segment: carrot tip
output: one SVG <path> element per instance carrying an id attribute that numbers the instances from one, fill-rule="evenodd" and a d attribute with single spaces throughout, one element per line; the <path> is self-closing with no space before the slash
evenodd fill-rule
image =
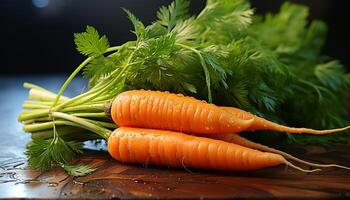
<path id="1" fill-rule="evenodd" d="M 350 167 L 342 166 L 343 165 L 331 164 L 317 164 L 321 167 L 335 167 L 343 169 L 350 170 Z"/>
<path id="2" fill-rule="evenodd" d="M 322 170 L 317 168 L 318 169 L 314 169 L 310 170 L 304 169 L 293 164 L 291 162 L 285 161 L 285 163 L 286 165 L 291 167 L 297 170 L 307 173 L 311 173 L 319 171 L 323 171 Z"/>

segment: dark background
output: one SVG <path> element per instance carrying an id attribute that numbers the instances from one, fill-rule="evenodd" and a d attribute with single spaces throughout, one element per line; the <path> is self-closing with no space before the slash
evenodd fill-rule
<path id="1" fill-rule="evenodd" d="M 75 49 L 73 38 L 73 33 L 83 31 L 87 25 L 91 25 L 95 27 L 102 33 L 107 35 L 112 45 L 118 45 L 134 38 L 131 32 L 132 26 L 120 8 L 123 7 L 128 8 L 146 24 L 152 22 L 155 18 L 155 14 L 160 6 L 169 4 L 171 0 L 105 0 L 101 1 L 95 0 L 0 0 L 0 18 L 1 26 L 0 31 L 1 69 L 1 73 L 63 73 L 69 73 L 84 59 Z M 323 53 L 338 59 L 350 70 L 350 64 L 349 52 L 350 46 L 348 36 L 350 32 L 347 30 L 349 15 L 350 15 L 346 5 L 348 1 L 320 0 L 295 0 L 291 2 L 295 2 L 310 5 L 311 19 L 317 18 L 326 21 L 329 27 L 329 32 Z M 251 2 L 257 13 L 263 13 L 267 11 L 276 12 L 284 1 L 280 0 L 252 0 Z M 191 13 L 197 13 L 204 7 L 205 0 L 193 0 L 191 3 Z"/>

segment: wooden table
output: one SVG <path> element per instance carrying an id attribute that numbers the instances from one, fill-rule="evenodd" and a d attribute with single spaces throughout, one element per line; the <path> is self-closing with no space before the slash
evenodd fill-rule
<path id="1" fill-rule="evenodd" d="M 26 97 L 26 90 L 21 88 L 23 80 L 30 81 L 56 91 L 64 79 L 64 76 L 24 76 L 22 77 L 0 77 L 0 101 L 1 105 L 0 112 L 0 198 L 89 198 L 93 199 L 108 198 L 196 198 L 267 198 L 271 197 L 288 198 L 326 198 L 345 197 L 350 198 L 350 171 L 339 169 L 326 169 L 319 173 L 305 174 L 283 166 L 276 167 L 250 172 L 217 172 L 201 170 L 192 170 L 160 168 L 148 166 L 123 164 L 111 159 L 105 151 L 88 150 L 87 155 L 81 156 L 78 161 L 86 163 L 99 169 L 95 172 L 85 177 L 69 177 L 61 168 L 42 173 L 29 169 L 26 165 L 26 159 L 23 153 L 25 149 L 25 145 L 30 136 L 21 132 L 21 124 L 17 123 L 16 119 L 19 112 L 21 103 Z M 327 163 L 335 162 L 350 166 L 350 153 L 349 146 L 338 146 L 327 149 L 323 147 L 293 148 L 283 148 L 302 158 L 308 158 L 312 160 Z M 79 79 L 74 81 L 67 94 L 75 94 L 80 92 L 84 81 Z"/>

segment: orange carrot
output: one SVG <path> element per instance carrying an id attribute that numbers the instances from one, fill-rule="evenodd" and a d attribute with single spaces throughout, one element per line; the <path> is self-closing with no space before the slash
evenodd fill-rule
<path id="1" fill-rule="evenodd" d="M 232 143 L 243 146 L 249 148 L 272 153 L 278 154 L 284 157 L 284 158 L 293 160 L 297 162 L 305 164 L 310 166 L 317 167 L 325 168 L 328 167 L 335 167 L 350 170 L 350 168 L 345 166 L 334 164 L 322 164 L 314 163 L 303 160 L 302 160 L 287 153 L 267 146 L 251 141 L 243 137 L 238 134 L 212 134 L 210 135 L 205 135 L 205 136 L 210 138 L 224 141 Z"/>
<path id="2" fill-rule="evenodd" d="M 350 126 L 343 128 L 328 130 L 316 130 L 305 128 L 293 128 L 277 124 L 256 116 L 240 109 L 228 107 L 221 107 L 198 100 L 191 97 L 184 97 L 183 95 L 171 94 L 167 92 L 135 90 L 124 92 L 118 95 L 113 102 L 111 108 L 111 113 L 113 121 L 120 126 L 125 126 L 177 131 L 194 134 L 238 133 L 247 130 L 251 131 L 260 130 L 272 130 L 293 133 L 326 134 L 345 130 L 350 128 Z"/>
<path id="3" fill-rule="evenodd" d="M 318 169 L 314 170 L 305 170 L 295 166 L 286 160 L 280 155 L 251 149 L 223 141 L 189 135 L 177 132 L 149 129 L 122 127 L 115 130 L 108 140 L 108 151 L 112 157 L 119 161 L 129 163 L 136 163 L 149 164 L 173 167 L 187 167 L 209 169 L 224 170 L 241 171 L 259 169 L 266 167 L 284 164 L 305 172 L 309 172 L 318 171 Z"/>
<path id="4" fill-rule="evenodd" d="M 343 128 L 324 130 L 317 130 L 306 128 L 298 128 L 290 127 L 278 124 L 267 120 L 240 109 L 232 107 L 220 107 L 224 110 L 229 112 L 238 118 L 240 118 L 246 120 L 254 120 L 250 127 L 248 127 L 245 131 L 267 130 L 271 130 L 275 131 L 293 133 L 299 133 L 320 134 L 326 134 L 343 131 L 349 129 L 350 127 L 350 126 L 345 127 Z"/>
<path id="5" fill-rule="evenodd" d="M 253 123 L 254 119 L 244 120 L 235 116 L 228 112 L 224 111 L 219 107 L 212 104 L 209 104 L 204 101 L 197 100 L 191 97 L 184 97 L 183 95 L 179 95 L 156 91 L 133 90 L 124 92 L 118 95 L 112 104 L 111 111 L 112 118 L 115 123 L 120 126 L 125 126 L 145 128 L 151 128 L 165 130 L 170 130 L 188 133 L 235 133 L 243 131 Z"/>

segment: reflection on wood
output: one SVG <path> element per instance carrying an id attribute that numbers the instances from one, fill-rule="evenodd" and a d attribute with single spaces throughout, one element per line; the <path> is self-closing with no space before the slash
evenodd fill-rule
<path id="1" fill-rule="evenodd" d="M 48 172 L 41 173 L 27 168 L 24 158 L 8 158 L 0 160 L 0 197 L 55 198 L 59 197 L 70 198 L 146 198 L 263 198 L 273 197 L 290 198 L 319 198 L 348 197 L 350 193 L 350 172 L 342 169 L 326 169 L 319 173 L 307 174 L 288 169 L 282 166 L 249 172 L 219 172 L 200 170 L 191 170 L 160 168 L 148 166 L 122 164 L 112 159 L 105 152 L 92 152 L 87 155 L 81 156 L 77 162 L 83 162 L 99 169 L 95 172 L 85 177 L 70 177 L 61 169 L 55 168 Z M 336 160 L 340 164 L 347 164 L 350 158 L 346 145 L 324 151 L 305 150 L 311 154 L 303 156 L 330 163 Z"/>

